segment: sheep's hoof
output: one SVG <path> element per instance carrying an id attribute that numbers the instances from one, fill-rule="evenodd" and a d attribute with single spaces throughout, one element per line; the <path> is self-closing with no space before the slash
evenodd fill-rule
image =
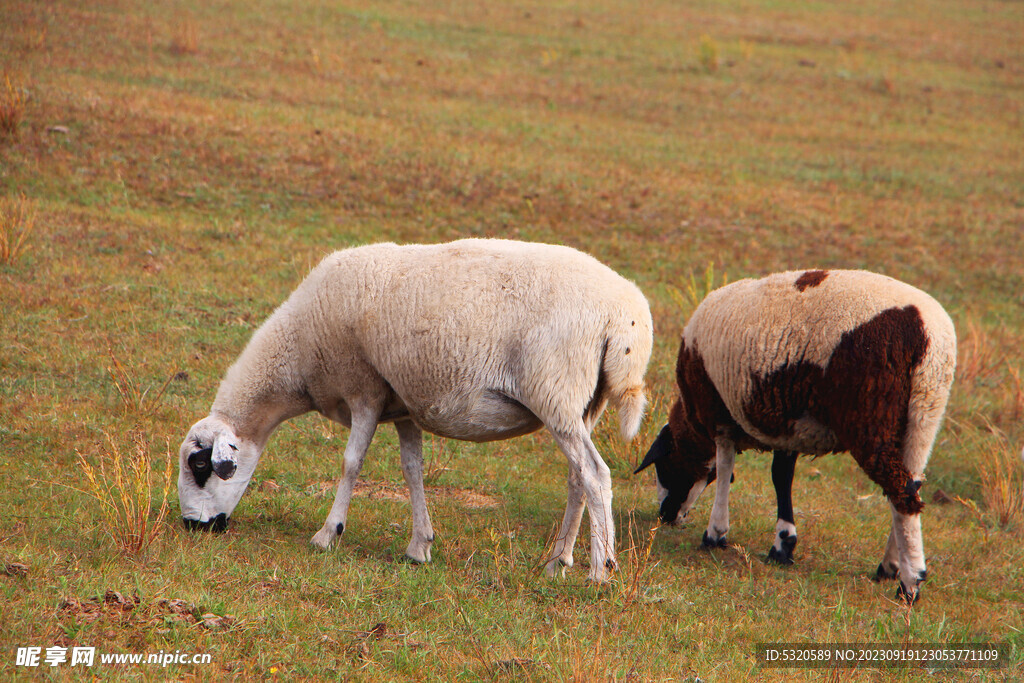
<path id="1" fill-rule="evenodd" d="M 415 557 L 407 552 L 404 555 L 404 560 L 410 564 L 419 565 L 426 564 L 430 562 L 430 558 L 423 558 L 423 559 Z"/>
<path id="2" fill-rule="evenodd" d="M 723 536 L 717 539 L 713 539 L 708 535 L 707 531 L 705 531 L 702 538 L 702 548 L 708 549 L 719 548 L 726 548 L 728 545 L 727 537 Z"/>
<path id="3" fill-rule="evenodd" d="M 324 527 L 320 530 L 312 537 L 311 542 L 312 545 L 322 550 L 328 550 L 331 544 L 337 536 L 335 530 Z"/>
<path id="4" fill-rule="evenodd" d="M 548 561 L 545 568 L 545 573 L 549 578 L 553 578 L 559 575 L 564 578 L 566 573 L 566 569 L 573 567 L 573 562 L 572 558 L 564 559 L 561 557 L 555 557 Z"/>
<path id="5" fill-rule="evenodd" d="M 420 552 L 418 552 L 411 547 L 406 550 L 405 555 L 406 560 L 413 564 L 426 564 L 431 562 L 431 556 L 429 548 Z"/>
<path id="6" fill-rule="evenodd" d="M 896 593 L 896 600 L 911 606 L 917 603 L 920 598 L 920 589 L 915 587 L 912 594 L 908 591 L 901 581 L 898 585 Z"/>
<path id="7" fill-rule="evenodd" d="M 785 550 L 777 550 L 773 545 L 769 550 L 766 561 L 768 563 L 772 563 L 784 566 L 792 565 L 794 561 L 791 555 L 786 553 Z"/>
<path id="8" fill-rule="evenodd" d="M 781 548 L 777 549 L 774 545 L 770 548 L 767 558 L 767 563 L 775 563 L 781 565 L 791 565 L 794 563 L 793 556 L 793 552 L 797 543 L 797 536 L 784 531 L 780 533 Z"/>
<path id="9" fill-rule="evenodd" d="M 877 568 L 875 575 L 872 579 L 876 582 L 880 582 L 886 580 L 892 580 L 896 578 L 898 574 L 898 569 L 895 567 L 888 569 L 884 566 L 884 563 L 880 563 Z"/>

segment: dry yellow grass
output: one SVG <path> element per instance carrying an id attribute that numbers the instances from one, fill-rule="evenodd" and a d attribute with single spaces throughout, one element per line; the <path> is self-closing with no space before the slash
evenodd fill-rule
<path id="1" fill-rule="evenodd" d="M 619 565 L 615 579 L 624 606 L 629 607 L 633 602 L 642 597 L 643 592 L 649 584 L 652 567 L 651 554 L 656 536 L 661 526 L 660 519 L 651 525 L 646 534 L 646 539 L 638 528 L 635 513 L 631 512 L 628 516 L 625 528 L 627 538 L 625 548 L 620 554 L 618 560 Z"/>
<path id="2" fill-rule="evenodd" d="M 152 456 L 144 436 L 140 431 L 134 430 L 127 435 L 127 445 L 120 443 L 110 434 L 104 434 L 106 443 L 89 457 L 76 450 L 77 463 L 85 481 L 85 492 L 99 503 L 103 512 L 106 528 L 117 548 L 132 557 L 140 557 L 166 529 L 165 521 L 169 508 L 169 497 L 172 480 L 172 460 L 169 447 L 165 454 L 163 471 L 154 473 Z"/>
<path id="3" fill-rule="evenodd" d="M 183 12 L 177 15 L 174 25 L 170 45 L 171 53 L 177 55 L 191 55 L 199 52 L 199 25 L 191 13 Z"/>
<path id="4" fill-rule="evenodd" d="M 151 414 L 161 403 L 164 395 L 174 378 L 174 374 L 169 375 L 157 391 L 152 393 L 153 386 L 143 384 L 135 375 L 121 360 L 112 348 L 108 348 L 110 363 L 107 369 L 110 378 L 116 390 L 125 414 L 140 417 Z"/>
<path id="5" fill-rule="evenodd" d="M 1024 463 L 1021 459 L 1019 450 L 1009 440 L 1004 432 L 989 424 L 989 437 L 986 441 L 987 446 L 979 463 L 982 495 L 985 506 L 1000 526 L 1005 527 L 1013 523 L 1024 514 Z"/>
<path id="6" fill-rule="evenodd" d="M 17 136 L 19 127 L 24 116 L 26 101 L 23 87 L 16 82 L 12 82 L 10 75 L 5 73 L 3 86 L 0 90 L 0 140 Z"/>
<path id="7" fill-rule="evenodd" d="M 28 240 L 35 230 L 36 226 L 37 214 L 34 203 L 23 194 L 18 197 L 0 197 L 0 264 L 11 264 L 29 249 Z"/>

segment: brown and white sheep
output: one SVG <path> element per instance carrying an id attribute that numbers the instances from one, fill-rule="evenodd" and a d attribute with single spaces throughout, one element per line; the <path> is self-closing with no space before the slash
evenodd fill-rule
<path id="1" fill-rule="evenodd" d="M 946 311 L 930 295 L 897 280 L 865 271 L 811 270 L 783 273 L 735 282 L 710 293 L 695 311 L 683 332 L 676 369 L 679 397 L 669 412 L 669 419 L 636 472 L 655 464 L 662 520 L 674 524 L 687 514 L 704 488 L 717 478 L 716 496 L 703 540 L 704 546 L 724 546 L 729 525 L 728 494 L 737 450 L 774 450 L 772 476 L 777 495 L 778 521 L 769 559 L 788 565 L 797 540 L 791 501 L 791 487 L 797 453 L 818 455 L 848 450 L 869 477 L 880 486 L 891 504 L 892 527 L 877 578 L 900 578 L 899 596 L 914 601 L 926 573 L 919 514 L 924 506 L 919 494 L 927 461 L 941 423 L 956 368 L 955 329 Z"/>

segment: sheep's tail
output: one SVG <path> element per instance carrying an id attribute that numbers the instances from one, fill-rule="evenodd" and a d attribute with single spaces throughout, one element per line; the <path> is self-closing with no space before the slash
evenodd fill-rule
<path id="1" fill-rule="evenodd" d="M 636 386 L 630 387 L 613 399 L 619 415 L 620 425 L 620 432 L 623 438 L 628 441 L 634 439 L 639 430 L 647 403 L 643 384 Z"/>
<path id="2" fill-rule="evenodd" d="M 609 401 L 618 411 L 621 435 L 627 441 L 632 440 L 638 432 L 644 415 L 647 402 L 645 391 L 644 376 L 650 355 L 650 345 L 638 335 L 631 340 L 608 340 L 603 358 L 601 371 L 605 376 L 607 384 L 607 394 Z"/>

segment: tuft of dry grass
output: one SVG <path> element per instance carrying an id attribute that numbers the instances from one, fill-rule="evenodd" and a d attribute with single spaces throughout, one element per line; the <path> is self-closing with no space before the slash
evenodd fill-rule
<path id="1" fill-rule="evenodd" d="M 617 578 L 617 582 L 624 605 L 628 606 L 634 603 L 641 594 L 644 584 L 652 566 L 650 560 L 651 553 L 656 536 L 661 526 L 660 519 L 648 530 L 646 540 L 639 532 L 635 524 L 635 511 L 631 511 L 626 525 L 628 537 L 628 547 L 619 556 L 619 574 Z"/>
<path id="2" fill-rule="evenodd" d="M 429 452 L 433 454 L 427 463 L 423 478 L 425 484 L 433 484 L 437 482 L 442 475 L 450 469 L 449 465 L 454 457 L 456 452 L 451 446 L 451 440 L 436 437 L 431 434 L 428 437 L 430 445 Z"/>
<path id="3" fill-rule="evenodd" d="M 85 478 L 85 493 L 99 502 L 106 512 L 105 526 L 119 549 L 133 557 L 140 557 L 161 534 L 168 509 L 168 497 L 172 480 L 172 461 L 169 445 L 166 451 L 164 468 L 155 485 L 150 450 L 141 432 L 133 429 L 128 436 L 128 447 L 121 445 L 108 433 L 104 433 L 107 449 L 96 458 L 97 465 L 76 449 L 77 463 Z M 153 505 L 154 494 L 157 498 L 158 506 L 154 512 Z"/>
<path id="4" fill-rule="evenodd" d="M 698 282 L 697 277 L 691 269 L 688 278 L 682 283 L 682 287 L 668 286 L 668 292 L 673 301 L 684 314 L 685 318 L 689 316 L 710 292 L 729 283 L 728 274 L 723 271 L 720 276 L 716 276 L 714 262 L 709 262 Z"/>
<path id="5" fill-rule="evenodd" d="M 989 332 L 974 320 L 970 320 L 966 323 L 967 331 L 961 338 L 958 345 L 957 382 L 974 387 L 979 383 L 987 381 L 993 378 L 1003 360 L 998 351 L 998 345 L 994 343 Z"/>
<path id="6" fill-rule="evenodd" d="M 697 50 L 698 60 L 702 70 L 707 73 L 714 73 L 719 69 L 720 63 L 720 51 L 717 43 L 712 37 L 707 34 L 703 34 L 700 38 Z"/>
<path id="7" fill-rule="evenodd" d="M 986 544 L 989 539 L 989 532 L 982 513 L 975 501 L 971 499 L 966 499 L 958 495 L 952 497 L 953 499 L 967 510 L 975 519 L 983 532 Z"/>
<path id="8" fill-rule="evenodd" d="M 23 194 L 16 198 L 0 198 L 0 264 L 11 264 L 28 249 L 27 240 L 34 230 L 36 225 L 36 212 L 33 202 Z"/>
<path id="9" fill-rule="evenodd" d="M 1002 403 L 1005 407 L 1002 417 L 1004 423 L 1015 424 L 1019 423 L 1024 416 L 1024 380 L 1022 380 L 1020 369 L 1007 362 L 1007 377 L 1009 381 L 1005 381 L 1001 384 L 1006 395 L 1006 400 Z"/>
<path id="10" fill-rule="evenodd" d="M 144 416 L 152 413 L 160 403 L 169 385 L 174 378 L 174 374 L 170 375 L 156 393 L 151 395 L 152 385 L 143 386 L 132 374 L 116 355 L 111 347 L 107 349 L 112 363 L 107 369 L 117 391 L 126 415 Z"/>
<path id="11" fill-rule="evenodd" d="M 199 38 L 197 22 L 190 13 L 183 13 L 178 15 L 173 30 L 170 47 L 171 53 L 177 55 L 195 54 L 198 53 Z"/>
<path id="12" fill-rule="evenodd" d="M 19 127 L 24 115 L 26 100 L 23 87 L 12 82 L 10 76 L 5 73 L 4 86 L 0 91 L 0 138 L 12 138 L 17 137 Z"/>
<path id="13" fill-rule="evenodd" d="M 1006 527 L 1024 513 L 1024 467 L 1005 433 L 993 425 L 989 424 L 990 440 L 991 447 L 987 450 L 987 457 L 982 458 L 979 463 L 979 473 L 981 480 L 982 497 L 986 507 L 1001 527 Z"/>

